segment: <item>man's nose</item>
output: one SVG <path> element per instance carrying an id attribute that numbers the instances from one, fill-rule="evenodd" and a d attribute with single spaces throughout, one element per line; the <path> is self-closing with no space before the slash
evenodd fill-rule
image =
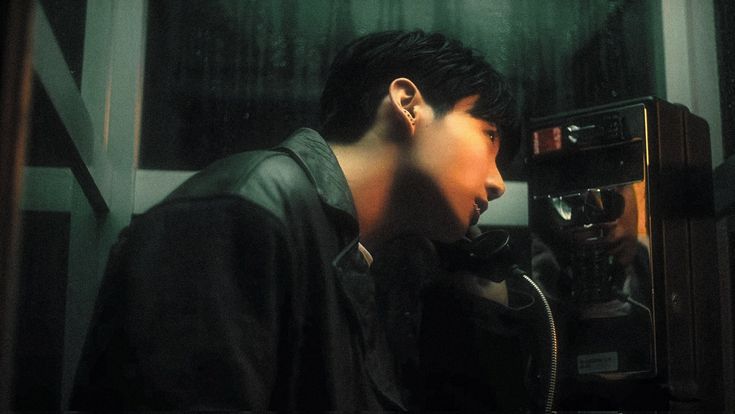
<path id="1" fill-rule="evenodd" d="M 506 187 L 503 179 L 496 165 L 493 165 L 488 174 L 485 184 L 486 189 L 487 193 L 487 198 L 489 202 L 500 197 L 504 194 Z"/>

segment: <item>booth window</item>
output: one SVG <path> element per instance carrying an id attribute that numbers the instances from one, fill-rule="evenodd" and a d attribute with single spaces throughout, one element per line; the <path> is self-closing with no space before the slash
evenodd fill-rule
<path id="1" fill-rule="evenodd" d="M 144 110 L 139 168 L 149 169 L 196 170 L 231 153 L 276 145 L 298 126 L 318 128 L 318 99 L 328 66 L 336 51 L 354 37 L 375 31 L 393 29 L 439 31 L 459 39 L 479 51 L 510 80 L 518 98 L 519 112 L 528 118 L 640 96 L 661 94 L 660 3 L 623 0 L 607 0 L 582 2 L 522 0 L 490 2 L 483 0 L 409 2 L 400 0 L 352 1 L 347 0 L 191 1 L 162 0 L 149 2 L 147 33 Z"/>

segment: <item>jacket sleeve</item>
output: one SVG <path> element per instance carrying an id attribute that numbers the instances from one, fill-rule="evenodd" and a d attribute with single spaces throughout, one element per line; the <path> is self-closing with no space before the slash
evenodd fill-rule
<path id="1" fill-rule="evenodd" d="M 77 375 L 71 410 L 109 409 L 222 410 L 268 410 L 276 376 L 282 321 L 290 318 L 284 310 L 286 293 L 293 274 L 293 251 L 282 222 L 262 208 L 232 195 L 215 199 L 180 201 L 163 205 L 134 221 L 118 252 L 111 257 Z"/>

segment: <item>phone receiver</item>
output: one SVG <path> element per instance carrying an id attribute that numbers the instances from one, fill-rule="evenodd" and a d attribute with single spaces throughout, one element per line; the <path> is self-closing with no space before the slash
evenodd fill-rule
<path id="1" fill-rule="evenodd" d="M 437 251 L 442 262 L 448 271 L 465 271 L 470 272 L 479 277 L 485 278 L 495 282 L 501 282 L 513 276 L 520 276 L 525 273 L 518 267 L 510 246 L 510 236 L 505 230 L 490 230 L 474 237 L 468 236 L 456 242 L 447 244 L 443 243 L 436 243 Z"/>

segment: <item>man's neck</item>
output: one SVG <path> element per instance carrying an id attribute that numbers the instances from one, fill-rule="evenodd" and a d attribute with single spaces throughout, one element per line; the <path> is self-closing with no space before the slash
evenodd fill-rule
<path id="1" fill-rule="evenodd" d="M 368 134 L 356 143 L 348 144 L 341 144 L 329 143 L 346 178 L 354 201 L 360 228 L 360 237 L 363 243 L 370 248 L 379 240 L 382 225 L 388 216 L 389 198 L 400 154 L 399 146 L 387 143 L 376 135 L 372 136 Z"/>

